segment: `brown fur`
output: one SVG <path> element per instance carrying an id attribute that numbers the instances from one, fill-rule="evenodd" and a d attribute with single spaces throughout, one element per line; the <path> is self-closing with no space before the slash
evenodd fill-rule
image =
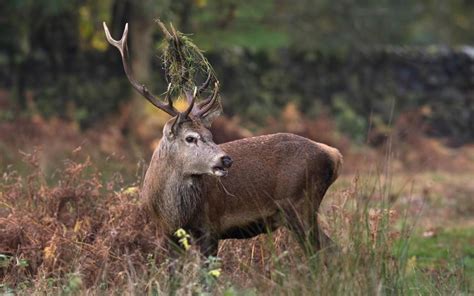
<path id="1" fill-rule="evenodd" d="M 217 240 L 228 238 L 248 238 L 266 231 L 270 231 L 284 225 L 294 231 L 302 241 L 313 238 L 316 249 L 320 247 L 319 237 L 326 237 L 319 231 L 315 215 L 326 191 L 338 176 L 342 163 L 342 157 L 336 149 L 293 134 L 282 133 L 242 139 L 217 146 L 234 160 L 234 165 L 230 168 L 227 176 L 219 178 L 207 174 L 187 176 L 181 170 L 179 151 L 174 151 L 171 142 L 162 140 L 154 155 L 145 178 L 142 195 L 149 209 L 157 219 L 164 233 L 170 237 L 179 228 L 183 228 L 192 233 L 204 254 L 217 254 Z M 188 128 L 201 133 L 209 132 L 202 126 L 194 122 L 182 128 L 184 133 Z"/>
<path id="2" fill-rule="evenodd" d="M 230 170 L 228 176 L 219 180 L 206 176 L 207 195 L 204 201 L 208 210 L 204 215 L 208 218 L 207 222 L 215 235 L 219 237 L 234 237 L 228 233 L 230 228 L 234 232 L 242 226 L 244 233 L 246 226 L 259 219 L 267 220 L 270 230 L 291 222 L 282 220 L 282 216 L 289 219 L 304 220 L 306 215 L 304 211 L 308 205 L 305 201 L 305 195 L 309 195 L 312 210 L 316 212 L 328 187 L 333 183 L 338 176 L 342 161 L 342 157 L 336 149 L 293 134 L 273 134 L 235 141 L 221 145 L 224 151 L 233 158 L 235 164 Z M 295 225 L 287 225 L 291 227 L 300 227 L 299 222 L 293 221 Z M 234 236 L 239 239 L 239 234 Z"/>

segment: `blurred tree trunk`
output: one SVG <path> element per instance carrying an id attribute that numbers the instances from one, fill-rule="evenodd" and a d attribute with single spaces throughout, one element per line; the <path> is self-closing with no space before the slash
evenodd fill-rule
<path id="1" fill-rule="evenodd" d="M 151 12 L 153 7 L 151 0 L 144 1 L 133 1 L 133 3 L 129 20 L 130 26 L 130 35 L 129 42 L 131 58 L 131 65 L 136 79 L 141 83 L 143 83 L 150 87 L 151 64 L 153 53 L 153 38 L 154 21 L 153 21 L 156 16 Z M 133 100 L 134 103 L 142 103 L 144 100 L 142 96 L 134 91 Z"/>
<path id="2" fill-rule="evenodd" d="M 151 83 L 151 65 L 153 54 L 153 43 L 154 19 L 156 17 L 156 1 L 148 0 L 137 1 L 129 0 L 116 0 L 114 4 L 113 13 L 113 22 L 116 28 L 120 28 L 115 36 L 121 36 L 125 23 L 129 23 L 129 36 L 128 43 L 130 56 L 129 61 L 135 78 L 138 82 L 146 85 L 153 90 Z M 129 127 L 133 128 L 140 123 L 141 119 L 144 115 L 144 105 L 146 100 L 137 92 L 133 90 L 131 94 L 132 98 L 122 109 L 120 124 L 122 131 L 127 132 Z"/>
<path id="3" fill-rule="evenodd" d="M 176 14 L 179 19 L 179 23 L 178 30 L 182 32 L 189 33 L 191 32 L 191 18 L 192 12 L 193 0 L 181 0 L 179 1 L 174 1 L 172 5 L 173 5 L 173 10 Z"/>

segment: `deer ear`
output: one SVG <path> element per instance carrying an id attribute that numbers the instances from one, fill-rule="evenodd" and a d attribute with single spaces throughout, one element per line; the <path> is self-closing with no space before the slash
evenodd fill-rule
<path id="1" fill-rule="evenodd" d="M 164 126 L 163 131 L 163 135 L 170 139 L 174 137 L 178 134 L 180 125 L 180 115 L 178 114 L 177 116 L 173 118 Z"/>
<path id="2" fill-rule="evenodd" d="M 220 108 L 217 108 L 213 109 L 208 112 L 201 117 L 201 122 L 206 128 L 210 128 L 212 124 L 212 123 L 215 119 L 216 118 L 221 115 L 221 110 Z"/>
<path id="3" fill-rule="evenodd" d="M 181 127 L 182 123 L 183 123 L 189 120 L 188 115 L 183 113 L 178 113 L 178 114 L 174 120 L 173 121 L 170 129 L 171 133 L 173 136 L 177 136 Z"/>
<path id="4" fill-rule="evenodd" d="M 166 137 L 167 139 L 171 139 L 175 136 L 174 135 L 172 131 L 171 126 L 168 124 L 166 124 L 163 129 L 163 137 Z"/>

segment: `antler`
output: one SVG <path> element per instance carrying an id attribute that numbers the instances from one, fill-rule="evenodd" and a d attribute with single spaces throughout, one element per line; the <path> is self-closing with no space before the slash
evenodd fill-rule
<path id="1" fill-rule="evenodd" d="M 175 121 L 175 123 L 180 121 L 187 120 L 190 114 L 198 118 L 205 116 L 213 107 L 217 101 L 219 88 L 219 83 L 216 79 L 214 86 L 213 93 L 205 100 L 197 105 L 195 103 L 196 97 L 206 90 L 214 77 L 211 72 L 208 73 L 208 77 L 199 87 L 195 87 L 192 93 L 189 91 L 184 91 L 188 103 L 188 107 L 184 112 L 180 112 L 173 106 L 173 102 L 170 96 L 172 84 L 169 82 L 167 90 L 164 94 L 167 104 L 162 103 L 159 99 L 150 92 L 144 84 L 141 84 L 134 79 L 132 75 L 132 71 L 127 61 L 128 55 L 127 41 L 128 37 L 128 22 L 125 26 L 123 34 L 120 40 L 113 39 L 105 22 L 103 22 L 104 29 L 108 42 L 119 50 L 122 58 L 123 67 L 127 77 L 132 86 L 136 90 L 155 106 L 160 109 L 173 116 L 178 115 Z M 164 24 L 159 21 L 157 22 L 168 39 L 178 40 L 177 34 L 172 26 L 172 33 L 166 30 Z"/>
<path id="2" fill-rule="evenodd" d="M 198 89 L 195 87 L 192 96 L 191 93 L 189 91 L 185 91 L 185 93 L 188 103 L 188 108 L 181 114 L 183 114 L 183 118 L 187 118 L 188 116 L 192 111 L 194 107 Z"/>
<path id="3" fill-rule="evenodd" d="M 219 81 L 216 81 L 214 85 L 214 89 L 212 95 L 208 97 L 205 101 L 201 102 L 197 107 L 198 111 L 195 114 L 199 117 L 205 116 L 204 115 L 211 110 L 217 101 L 218 94 L 219 90 Z"/>
<path id="4" fill-rule="evenodd" d="M 217 100 L 219 88 L 219 83 L 217 80 L 214 85 L 215 86 L 212 94 L 205 100 L 201 102 L 197 105 L 195 105 L 195 101 L 197 94 L 201 91 L 202 86 L 199 88 L 195 87 L 192 96 L 189 91 L 185 91 L 186 98 L 188 103 L 188 109 L 184 112 L 187 114 L 192 114 L 196 117 L 199 118 L 203 116 L 212 109 Z M 205 84 L 209 84 L 209 82 L 205 82 Z"/>
<path id="5" fill-rule="evenodd" d="M 198 90 L 198 94 L 201 94 L 209 85 L 212 79 L 212 71 L 209 71 L 208 76 L 205 82 L 200 86 Z"/>
<path id="6" fill-rule="evenodd" d="M 219 83 L 216 78 L 210 65 L 206 63 L 207 67 L 207 78 L 198 88 L 194 87 L 193 96 L 189 90 L 183 90 L 188 103 L 188 108 L 185 114 L 192 114 L 198 118 L 206 115 L 214 106 L 218 100 Z M 185 76 L 187 71 L 183 64 L 183 59 L 181 47 L 181 41 L 178 35 L 178 31 L 170 23 L 170 31 L 160 19 L 156 19 L 157 24 L 159 25 L 168 42 L 172 43 L 176 50 L 175 57 L 177 59 L 177 63 L 181 66 L 181 79 L 186 80 Z M 194 103 L 197 95 L 199 96 L 208 89 L 208 88 L 214 79 L 214 88 L 211 95 L 205 100 L 196 105 Z"/>
<path id="7" fill-rule="evenodd" d="M 171 84 L 169 84 L 166 93 L 166 99 L 168 104 L 162 103 L 157 97 L 150 93 L 150 92 L 145 85 L 139 83 L 133 78 L 131 69 L 127 61 L 128 53 L 127 43 L 128 33 L 128 22 L 126 25 L 121 39 L 117 40 L 113 39 L 105 22 L 103 22 L 103 25 L 107 40 L 109 43 L 118 49 L 121 55 L 124 70 L 129 81 L 135 90 L 136 90 L 155 106 L 160 109 L 172 116 L 176 116 L 179 112 L 173 107 L 169 92 L 170 92 Z"/>

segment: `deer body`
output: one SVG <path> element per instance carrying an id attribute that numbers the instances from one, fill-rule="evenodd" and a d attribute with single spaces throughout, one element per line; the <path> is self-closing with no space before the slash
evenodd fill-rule
<path id="1" fill-rule="evenodd" d="M 281 133 L 239 140 L 221 145 L 222 149 L 234 160 L 234 164 L 230 170 L 227 177 L 221 178 L 221 183 L 207 177 L 209 186 L 209 217 L 219 237 L 230 238 L 245 238 L 245 234 L 254 235 L 247 227 L 262 219 L 269 223 L 267 228 L 272 229 L 283 225 L 281 219 L 281 212 L 293 208 L 298 211 L 303 202 L 305 193 L 314 194 L 315 202 L 319 205 L 327 189 L 336 178 L 340 168 L 341 158 L 337 150 L 326 145 L 317 143 L 297 135 Z"/>
<path id="2" fill-rule="evenodd" d="M 120 51 L 125 72 L 133 87 L 155 106 L 173 117 L 163 127 L 163 136 L 158 147 L 155 151 L 145 177 L 141 194 L 147 208 L 158 224 L 165 237 L 174 240 L 173 233 L 180 228 L 189 231 L 205 255 L 217 255 L 218 239 L 235 238 L 247 238 L 285 226 L 294 232 L 304 248 L 308 244 L 316 250 L 329 239 L 318 227 L 317 212 L 327 189 L 337 178 L 342 162 L 342 157 L 336 149 L 293 134 L 277 134 L 248 138 L 219 145 L 215 144 L 209 129 L 212 122 L 220 111 L 220 103 L 218 99 L 219 85 L 212 69 L 208 69 L 208 79 L 199 87 L 188 88 L 195 84 L 189 81 L 182 90 L 188 102 L 188 107 L 183 113 L 176 109 L 170 96 L 171 82 L 165 94 L 166 104 L 150 93 L 146 87 L 135 80 L 127 60 L 128 53 L 127 49 L 128 23 L 120 40 L 113 40 L 104 22 L 107 41 Z M 181 47 L 179 35 L 173 28 L 171 34 L 161 22 L 160 25 L 165 35 L 177 52 Z M 210 96 L 198 104 L 195 99 L 207 90 L 213 80 L 215 84 Z"/>
<path id="3" fill-rule="evenodd" d="M 317 230 L 316 213 L 327 189 L 337 177 L 343 159 L 336 149 L 296 135 L 283 133 L 243 139 L 219 145 L 222 150 L 234 160 L 234 164 L 226 177 L 218 178 L 206 175 L 192 176 L 183 176 L 175 172 L 181 166 L 170 167 L 175 173 L 168 173 L 164 167 L 168 161 L 167 156 L 162 154 L 162 147 L 158 147 L 154 154 L 143 185 L 142 195 L 149 209 L 157 219 L 164 234 L 170 238 L 176 229 L 183 228 L 193 234 L 205 255 L 216 254 L 218 240 L 230 238 L 248 238 L 286 225 L 302 238 L 306 238 L 309 227 L 315 236 L 325 236 Z M 319 237 L 315 237 L 316 247 L 320 247 Z M 315 221 L 304 221 L 312 218 Z"/>

